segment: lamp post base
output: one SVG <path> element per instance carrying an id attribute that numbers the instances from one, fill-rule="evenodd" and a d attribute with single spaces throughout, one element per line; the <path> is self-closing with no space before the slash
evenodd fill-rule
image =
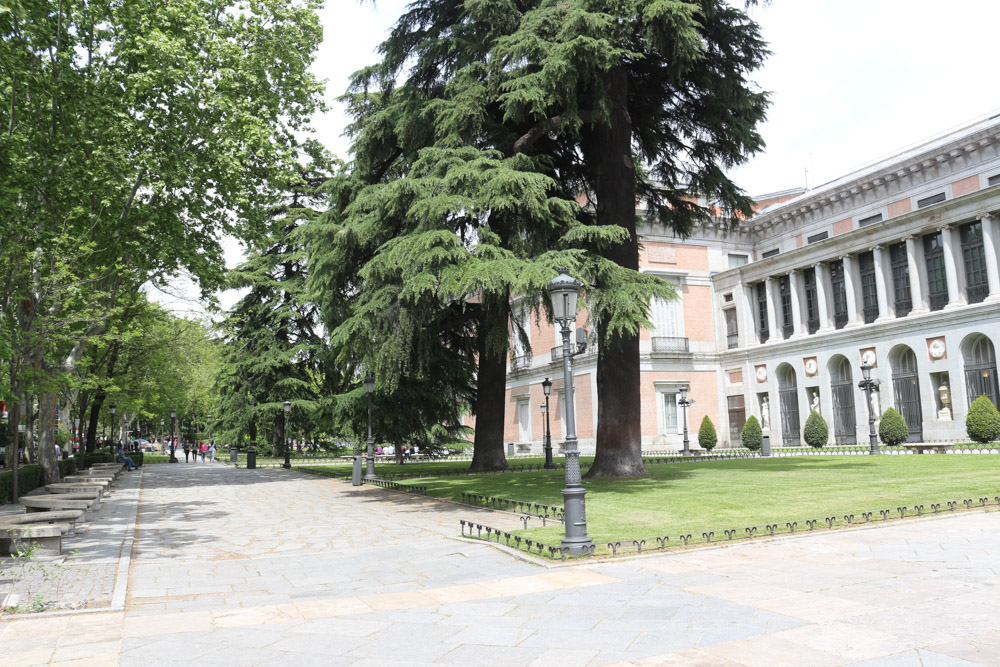
<path id="1" fill-rule="evenodd" d="M 543 466 L 544 469 L 556 469 L 556 466 L 553 460 L 553 456 L 552 449 L 551 445 L 546 445 L 545 450 L 545 462 Z"/>
<path id="2" fill-rule="evenodd" d="M 587 534 L 585 501 L 586 489 L 582 486 L 573 486 L 562 489 L 562 494 L 564 498 L 564 511 L 565 537 L 561 542 L 561 547 L 568 555 L 581 555 L 589 553 L 593 548 L 593 542 Z"/>

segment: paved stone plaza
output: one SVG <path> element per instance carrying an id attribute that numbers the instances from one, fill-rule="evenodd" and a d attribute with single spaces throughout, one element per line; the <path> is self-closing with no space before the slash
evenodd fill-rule
<path id="1" fill-rule="evenodd" d="M 621 663 L 707 665 L 945 665 L 1000 664 L 1000 513 L 971 513 L 716 548 L 691 550 L 621 561 L 546 568 L 516 559 L 492 547 L 454 538 L 460 518 L 476 517 L 477 509 L 280 470 L 236 470 L 216 464 L 150 465 L 143 473 L 134 546 L 119 562 L 130 565 L 125 608 L 0 621 L 0 664 L 203 665 L 600 665 Z M 93 571 L 102 583 L 80 583 L 74 589 L 107 598 L 108 586 L 104 563 Z M 478 511 L 492 525 L 511 528 L 521 524 L 515 516 Z"/>

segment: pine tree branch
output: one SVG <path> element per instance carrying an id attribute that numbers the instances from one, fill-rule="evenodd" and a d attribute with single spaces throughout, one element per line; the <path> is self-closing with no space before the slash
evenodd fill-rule
<path id="1" fill-rule="evenodd" d="M 562 124 L 563 120 L 562 115 L 540 121 L 530 130 L 514 142 L 514 152 L 519 153 L 524 151 L 550 132 L 554 132 L 558 130 Z M 593 118 L 593 111 L 582 111 L 577 114 L 583 122 L 591 122 Z"/>

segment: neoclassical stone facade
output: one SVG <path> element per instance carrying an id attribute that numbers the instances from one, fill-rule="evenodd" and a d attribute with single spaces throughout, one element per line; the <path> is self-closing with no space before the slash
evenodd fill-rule
<path id="1" fill-rule="evenodd" d="M 644 449 L 679 449 L 684 418 L 676 403 L 678 389 L 685 385 L 696 402 L 687 415 L 692 441 L 703 414 L 714 421 L 722 444 L 738 445 L 738 431 L 751 413 L 766 423 L 774 445 L 801 443 L 801 428 L 811 409 L 819 410 L 830 426 L 830 443 L 867 442 L 869 406 L 858 386 L 862 359 L 869 362 L 880 385 L 871 402 L 876 413 L 892 405 L 906 418 L 914 442 L 965 439 L 964 419 L 969 403 L 981 393 L 999 401 L 996 354 L 1000 333 L 1000 118 L 992 118 L 932 140 L 812 190 L 792 190 L 758 198 L 762 211 L 735 230 L 708 224 L 683 240 L 650 226 L 642 228 L 641 270 L 662 276 L 677 285 L 678 300 L 651 304 L 652 329 L 641 336 L 642 426 Z M 521 320 L 530 337 L 530 352 L 518 341 L 512 349 L 505 438 L 520 452 L 540 450 L 543 436 L 542 381 L 549 376 L 554 382 L 549 408 L 554 444 L 564 436 L 561 371 L 552 326 L 528 313 Z M 592 449 L 597 416 L 596 353 L 576 358 L 575 369 L 577 428 L 583 450 Z"/>

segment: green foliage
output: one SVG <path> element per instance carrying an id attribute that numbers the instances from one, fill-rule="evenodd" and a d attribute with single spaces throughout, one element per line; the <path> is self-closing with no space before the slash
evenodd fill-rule
<path id="1" fill-rule="evenodd" d="M 75 474 L 77 471 L 77 460 L 73 457 L 68 457 L 68 458 L 59 460 L 58 465 L 61 477 Z"/>
<path id="2" fill-rule="evenodd" d="M 42 485 L 42 473 L 40 465 L 23 465 L 18 467 L 18 492 L 22 496 L 37 488 Z M 9 470 L 0 474 L 0 504 L 8 502 L 13 498 L 13 472 Z"/>
<path id="3" fill-rule="evenodd" d="M 716 446 L 718 440 L 715 427 L 708 415 L 704 415 L 698 433 L 698 441 L 701 448 L 710 451 Z"/>
<path id="4" fill-rule="evenodd" d="M 106 452 L 106 447 L 104 451 L 96 451 L 91 453 L 87 453 L 82 457 L 83 461 L 78 467 L 82 470 L 86 470 L 96 463 L 110 463 L 114 462 L 116 457 L 112 457 L 110 453 Z"/>
<path id="5" fill-rule="evenodd" d="M 762 430 L 759 422 L 756 417 L 751 415 L 746 421 L 741 433 L 741 441 L 744 447 L 752 451 L 758 451 L 761 447 Z"/>
<path id="6" fill-rule="evenodd" d="M 907 440 L 908 436 L 908 427 L 902 415 L 895 408 L 890 407 L 882 414 L 879 426 L 879 437 L 882 443 L 888 446 L 896 446 L 901 444 Z"/>
<path id="7" fill-rule="evenodd" d="M 984 394 L 973 401 L 968 411 L 966 419 L 966 427 L 969 438 L 978 443 L 987 443 L 1000 438 L 1000 413 L 989 398 Z"/>
<path id="8" fill-rule="evenodd" d="M 828 443 L 829 435 L 829 428 L 824 418 L 816 411 L 812 411 L 804 424 L 804 438 L 806 443 L 815 448 L 820 448 L 824 446 Z"/>

